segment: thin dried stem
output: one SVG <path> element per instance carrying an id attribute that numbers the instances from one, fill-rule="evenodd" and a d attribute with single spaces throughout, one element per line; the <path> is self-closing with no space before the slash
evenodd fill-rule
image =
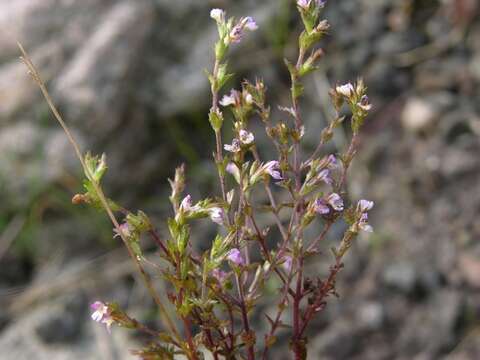
<path id="1" fill-rule="evenodd" d="M 177 339 L 180 343 L 180 336 L 175 326 L 154 287 L 150 278 L 129 245 L 127 240 L 121 229 L 119 224 L 99 184 L 95 181 L 93 176 L 86 164 L 79 147 L 72 134 L 56 107 L 38 71 L 31 60 L 29 56 L 21 44 L 17 43 L 22 55 L 21 59 L 27 67 L 30 74 L 39 87 L 46 101 L 54 116 L 63 129 L 77 156 L 87 177 L 91 182 L 102 204 L 110 219 L 125 245 L 129 254 L 141 276 L 150 294 L 159 308 L 162 319 L 167 327 Z"/>

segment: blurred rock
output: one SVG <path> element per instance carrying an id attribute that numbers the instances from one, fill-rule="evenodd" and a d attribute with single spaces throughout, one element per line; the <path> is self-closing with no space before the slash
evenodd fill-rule
<path id="1" fill-rule="evenodd" d="M 397 343 L 399 351 L 408 356 L 418 353 L 429 354 L 435 358 L 443 351 L 448 351 L 455 343 L 456 338 L 455 329 L 463 308 L 463 303 L 459 294 L 454 291 L 445 290 L 436 293 L 426 309 L 419 308 L 413 309 L 413 313 L 407 320 L 407 324 L 403 329 Z"/>
<path id="2" fill-rule="evenodd" d="M 421 35 L 417 32 L 411 30 L 404 32 L 389 32 L 384 34 L 379 40 L 376 45 L 376 53 L 382 55 L 393 55 L 413 49 L 423 44 L 424 40 Z"/>
<path id="3" fill-rule="evenodd" d="M 401 291 L 407 294 L 411 294 L 414 290 L 418 279 L 416 271 L 413 264 L 405 262 L 401 263 L 394 263 L 388 266 L 385 270 L 382 278 L 384 283 L 388 286 Z"/>
<path id="4" fill-rule="evenodd" d="M 461 254 L 459 258 L 459 269 L 462 275 L 465 282 L 471 287 L 476 289 L 480 288 L 480 259 L 469 254 Z"/>
<path id="5" fill-rule="evenodd" d="M 111 337 L 102 325 L 92 321 L 85 322 L 81 325 L 77 323 L 82 320 L 79 316 L 85 309 L 80 310 L 78 306 L 85 301 L 84 299 L 78 303 L 67 296 L 58 298 L 47 305 L 31 308 L 28 312 L 18 316 L 15 322 L 5 328 L 0 339 L 0 344 L 3 354 L 8 354 L 8 359 L 27 360 L 61 360 L 84 359 L 100 360 L 111 359 L 132 359 L 127 349 L 136 347 L 135 343 L 127 338 L 127 332 L 113 330 Z M 74 333 L 84 326 L 85 334 Z M 85 319 L 90 319 L 87 313 Z M 64 315 L 68 319 L 61 319 Z"/>
<path id="6" fill-rule="evenodd" d="M 402 113 L 402 123 L 405 128 L 410 131 L 414 132 L 418 132 L 425 131 L 432 127 L 437 119 L 438 115 L 436 108 L 430 103 L 426 101 L 421 98 L 410 98 L 406 103 Z"/>
<path id="7" fill-rule="evenodd" d="M 83 336 L 82 332 L 85 324 L 84 318 L 88 316 L 87 312 L 88 308 L 88 302 L 84 294 L 79 293 L 66 298 L 62 307 L 60 308 L 42 323 L 37 326 L 36 331 L 37 336 L 46 344 L 50 345 L 58 343 L 61 344 L 70 344 L 79 340 Z"/>
<path id="8" fill-rule="evenodd" d="M 359 305 L 358 310 L 357 319 L 359 327 L 368 330 L 376 330 L 380 329 L 383 325 L 385 320 L 385 310 L 382 304 L 377 302 L 366 302 Z"/>

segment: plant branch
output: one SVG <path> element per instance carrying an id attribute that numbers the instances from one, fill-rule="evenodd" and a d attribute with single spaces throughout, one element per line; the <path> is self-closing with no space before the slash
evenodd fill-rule
<path id="1" fill-rule="evenodd" d="M 180 337 L 176 327 L 170 317 L 159 296 L 154 288 L 150 278 L 145 271 L 138 258 L 137 258 L 129 245 L 127 240 L 121 229 L 119 224 L 109 205 L 107 200 L 99 184 L 94 179 L 92 174 L 86 164 L 78 145 L 65 122 L 55 106 L 51 97 L 39 73 L 25 50 L 21 44 L 17 43 L 22 54 L 21 59 L 27 67 L 30 74 L 39 87 L 45 99 L 57 121 L 59 122 L 72 146 L 79 160 L 86 175 L 91 182 L 102 204 L 110 219 L 125 245 L 129 254 L 141 276 L 150 294 L 159 308 L 163 321 L 180 343 Z"/>

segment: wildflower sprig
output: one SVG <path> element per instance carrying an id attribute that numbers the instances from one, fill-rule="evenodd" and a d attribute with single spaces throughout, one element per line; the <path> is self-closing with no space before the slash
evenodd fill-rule
<path id="1" fill-rule="evenodd" d="M 83 156 L 52 101 L 38 73 L 24 52 L 24 60 L 74 147 L 85 172 L 84 193 L 75 195 L 73 201 L 77 204 L 83 203 L 105 211 L 114 224 L 114 237 L 122 240 L 157 305 L 166 331 L 153 330 L 131 317 L 116 304 L 97 301 L 92 304 L 92 319 L 105 325 L 109 332 L 114 325 L 146 333 L 153 339 L 149 345 L 132 353 L 144 359 L 174 359 L 177 354 L 192 360 L 204 359 L 203 351 L 209 351 L 214 359 L 268 359 L 270 349 L 275 346 L 278 332 L 287 331 L 294 360 L 307 359 L 306 329 L 313 318 L 324 309 L 330 296 L 338 295 L 335 287 L 337 276 L 344 266 L 343 260 L 359 233 L 374 231 L 367 218 L 374 203 L 365 199 L 350 205 L 345 187 L 349 168 L 357 152 L 359 133 L 371 108 L 363 80 L 336 86 L 330 91 L 334 116 L 320 135 L 318 145 L 312 155 L 304 154 L 302 143 L 307 128 L 302 119 L 300 100 L 304 91 L 302 80 L 316 69 L 324 51 L 317 45 L 329 29 L 329 23 L 320 17 L 326 2 L 321 0 L 295 0 L 304 28 L 298 39 L 298 56 L 295 62 L 285 61 L 291 79 L 290 104 L 279 106 L 282 117 L 273 117 L 266 95 L 266 87 L 261 79 L 243 81 L 237 89 L 225 91 L 225 84 L 234 77 L 228 68 L 228 50 L 242 41 L 247 33 L 258 28 L 252 17 L 228 18 L 224 10 L 214 8 L 210 14 L 218 29 L 218 39 L 214 48 L 214 66 L 211 72 L 207 71 L 212 99 L 208 120 L 215 136 L 214 161 L 218 171 L 220 193 L 197 199 L 185 192 L 187 177 L 185 165 L 179 166 L 170 182 L 172 215 L 167 221 L 168 234 L 162 238 L 146 213 L 126 209 L 104 195 L 101 182 L 107 171 L 106 156 Z M 305 264 L 315 260 L 320 246 L 334 224 L 342 219 L 348 226 L 331 250 L 333 262 L 327 275 L 309 274 Z M 324 146 L 332 139 L 335 129 L 344 122 L 351 122 L 352 139 L 347 149 L 336 149 L 335 153 L 326 152 Z M 266 333 L 261 334 L 252 320 L 252 313 L 262 301 L 277 301 L 276 312 L 263 314 L 268 324 Z M 215 231 L 208 248 L 200 252 L 196 250 L 195 222 L 207 221 Z M 277 153 L 276 157 L 264 158 L 255 124 L 262 124 Z M 143 255 L 142 238 L 149 236 L 160 249 L 158 262 L 149 260 Z M 165 296 L 161 299 L 144 265 L 155 270 L 168 284 Z M 266 290 L 268 282 L 279 284 L 278 294 L 271 299 Z M 307 236 L 312 231 L 314 224 L 323 226 L 316 236 Z M 223 133 L 224 126 L 231 126 L 231 137 L 225 140 Z M 343 106 L 348 107 L 350 115 L 341 116 Z M 175 319 L 170 316 L 170 308 L 176 315 Z M 268 215 L 271 223 L 264 222 Z"/>

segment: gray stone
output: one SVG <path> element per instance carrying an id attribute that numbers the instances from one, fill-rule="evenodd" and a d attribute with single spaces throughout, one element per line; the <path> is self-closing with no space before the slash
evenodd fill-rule
<path id="1" fill-rule="evenodd" d="M 416 284 L 417 279 L 417 275 L 416 270 L 413 265 L 407 262 L 401 262 L 399 263 L 395 263 L 388 266 L 385 268 L 382 278 L 384 283 L 388 286 L 399 290 L 405 293 L 409 293 L 413 292 Z"/>
<path id="2" fill-rule="evenodd" d="M 110 359 L 132 359 L 128 350 L 139 346 L 127 338 L 127 332 L 118 329 L 112 329 L 112 336 L 108 335 L 103 325 L 88 320 L 88 326 L 85 326 L 85 334 L 78 338 L 74 331 L 79 325 L 73 323 L 73 319 L 66 321 L 57 317 L 64 311 L 69 312 L 73 310 L 64 304 L 65 298 L 59 298 L 46 305 L 31 308 L 28 312 L 18 315 L 16 321 L 5 328 L 0 339 L 0 346 L 3 355 L 8 354 L 8 359 L 29 360 L 33 359 L 40 360 L 60 360 L 83 359 L 101 360 Z M 69 334 L 61 334 L 65 330 Z M 84 315 L 89 320 L 89 314 Z M 74 321 L 80 321 L 79 317 Z M 59 328 L 54 327 L 61 324 Z"/>
<path id="3" fill-rule="evenodd" d="M 375 302 L 366 302 L 358 305 L 357 318 L 358 324 L 360 328 L 368 330 L 377 330 L 383 326 L 385 319 L 385 311 L 384 307 L 381 303 Z"/>
<path id="4" fill-rule="evenodd" d="M 421 132 L 430 129 L 438 118 L 438 114 L 437 109 L 433 104 L 419 97 L 415 97 L 408 100 L 405 105 L 401 115 L 402 123 L 405 129 L 414 132 Z"/>

